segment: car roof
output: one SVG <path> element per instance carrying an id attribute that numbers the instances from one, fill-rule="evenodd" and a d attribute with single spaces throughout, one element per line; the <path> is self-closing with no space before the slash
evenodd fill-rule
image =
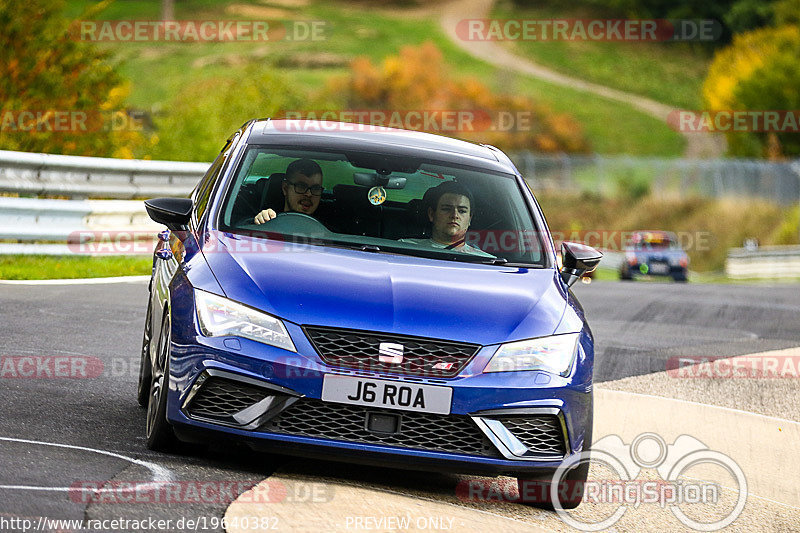
<path id="1" fill-rule="evenodd" d="M 308 120 L 260 119 L 249 123 L 248 144 L 284 145 L 301 147 L 383 153 L 388 155 L 420 157 L 516 174 L 516 170 L 505 154 L 490 146 L 423 132 L 343 122 Z"/>

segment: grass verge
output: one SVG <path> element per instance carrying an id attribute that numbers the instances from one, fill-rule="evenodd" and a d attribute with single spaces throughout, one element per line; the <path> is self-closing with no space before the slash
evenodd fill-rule
<path id="1" fill-rule="evenodd" d="M 13 280 L 58 279 L 67 279 L 146 275 L 151 274 L 152 256 L 101 256 L 83 257 L 61 256 L 25 255 L 0 256 L 0 279 Z"/>
<path id="2" fill-rule="evenodd" d="M 679 108 L 696 109 L 701 105 L 701 87 L 711 59 L 712 48 L 702 43 L 650 42 L 570 41 L 540 41 L 526 40 L 506 43 L 514 52 L 559 72 L 621 90 L 644 96 Z M 506 0 L 496 4 L 492 12 L 492 18 L 545 20 L 552 19 L 605 19 L 624 18 L 609 15 L 608 10 L 595 6 L 546 0 L 523 8 Z"/>

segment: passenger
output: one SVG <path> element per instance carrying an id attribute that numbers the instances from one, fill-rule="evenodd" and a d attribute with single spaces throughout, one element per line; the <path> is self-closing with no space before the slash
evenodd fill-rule
<path id="1" fill-rule="evenodd" d="M 466 242 L 466 235 L 472 220 L 474 201 L 472 195 L 466 187 L 456 181 L 449 181 L 441 184 L 430 190 L 430 203 L 427 210 L 428 217 L 431 224 L 431 239 L 400 239 L 400 241 L 413 244 L 426 245 L 436 248 L 461 252 L 476 255 L 493 256 Z"/>
<path id="2" fill-rule="evenodd" d="M 318 209 L 323 190 L 323 179 L 321 167 L 314 161 L 309 159 L 298 159 L 289 164 L 286 171 L 286 176 L 282 183 L 282 190 L 285 200 L 282 212 L 291 212 L 311 215 Z M 278 213 L 271 207 L 258 213 L 253 220 L 257 224 L 262 224 L 276 217 Z"/>

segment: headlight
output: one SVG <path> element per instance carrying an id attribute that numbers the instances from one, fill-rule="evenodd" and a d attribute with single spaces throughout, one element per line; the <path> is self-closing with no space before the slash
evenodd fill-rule
<path id="1" fill-rule="evenodd" d="M 295 347 L 282 321 L 272 316 L 245 306 L 229 299 L 196 289 L 195 298 L 197 313 L 201 330 L 205 336 L 237 336 L 296 352 Z"/>
<path id="2" fill-rule="evenodd" d="M 514 342 L 501 345 L 492 357 L 484 372 L 501 372 L 512 371 L 541 370 L 560 375 L 565 375 L 570 371 L 576 356 L 578 345 L 579 333 L 572 333 L 545 337 Z"/>

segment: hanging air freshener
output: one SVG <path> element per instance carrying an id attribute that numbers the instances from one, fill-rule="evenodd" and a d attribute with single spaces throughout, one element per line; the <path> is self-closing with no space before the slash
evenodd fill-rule
<path id="1" fill-rule="evenodd" d="M 385 189 L 381 186 L 375 186 L 369 190 L 368 195 L 368 199 L 371 204 L 376 206 L 381 204 L 385 202 L 386 198 L 386 193 Z"/>

